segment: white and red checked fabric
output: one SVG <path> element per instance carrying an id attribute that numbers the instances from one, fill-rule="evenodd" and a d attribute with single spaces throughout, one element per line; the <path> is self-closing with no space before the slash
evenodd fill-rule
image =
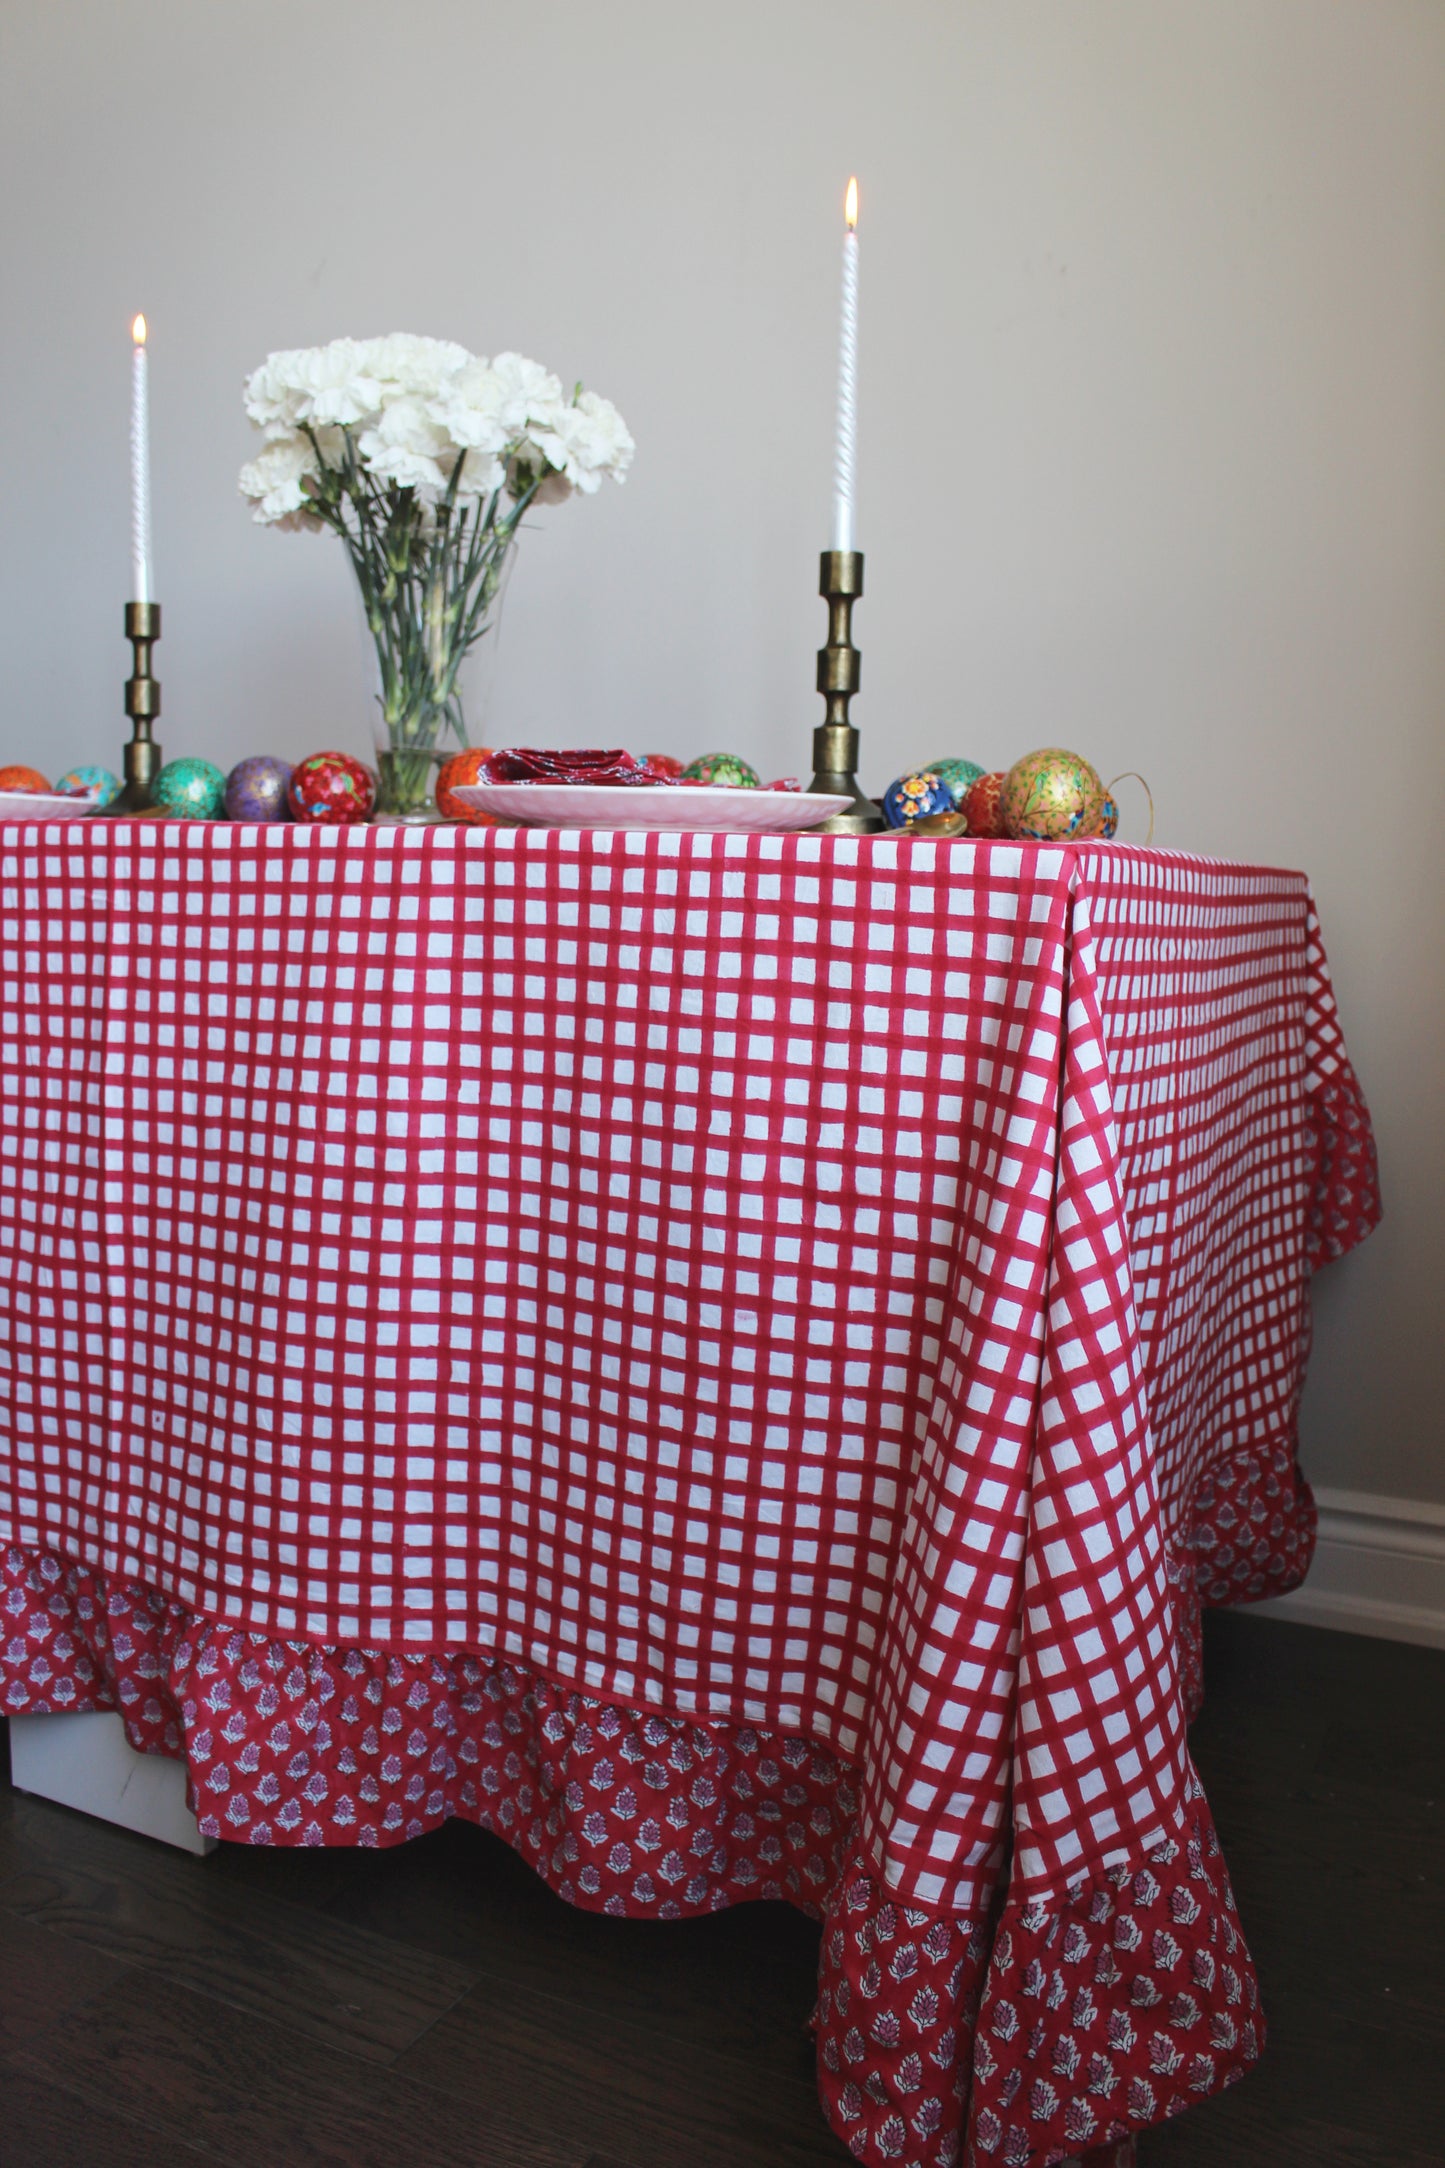
<path id="1" fill-rule="evenodd" d="M 1220 1471 L 1293 1465 L 1293 1435 L 1320 1212 L 1363 1229 L 1372 1202 L 1320 1198 L 1329 1133 L 1365 1140 L 1301 876 L 1117 849 L 771 838 L 75 824 L 0 830 L 0 1272 L 11 1374 L 0 1426 L 0 1534 L 24 1561 L 56 1557 L 147 1588 L 243 1637 L 410 1655 L 473 1651 L 629 1710 L 803 1738 L 858 1770 L 857 1856 L 882 1891 L 953 1917 L 985 1915 L 1006 1857 L 1012 1907 L 1056 1907 L 1182 1840 L 1192 1808 L 1175 1635 L 1188 1642 L 1202 1497 Z M 1000 2127 L 1003 2159 L 1063 2158 L 1044 2114 Z"/>

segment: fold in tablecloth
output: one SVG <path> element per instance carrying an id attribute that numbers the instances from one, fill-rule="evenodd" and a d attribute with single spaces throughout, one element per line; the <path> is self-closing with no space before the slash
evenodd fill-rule
<path id="1" fill-rule="evenodd" d="M 0 836 L 17 928 L 0 1041 L 0 1233 L 14 1377 L 0 1467 L 0 1540 L 9 1540 L 9 1706 L 81 1706 L 117 1696 L 152 1744 L 185 1751 L 203 1810 L 251 1841 L 390 1841 L 455 1810 L 500 1827 L 575 1901 L 660 1913 L 776 1890 L 825 1914 L 819 2065 L 830 2115 L 865 2161 L 1052 2161 L 1152 2122 L 1235 2076 L 1258 2048 L 1253 1979 L 1183 1737 L 1195 1597 L 1262 1593 L 1307 1562 L 1309 1504 L 1292 1455 L 1313 1262 L 1372 1218 L 1372 1158 L 1301 876 L 1148 853 L 841 839 L 147 829 Z M 130 1655 L 103 1637 L 118 1605 Z"/>

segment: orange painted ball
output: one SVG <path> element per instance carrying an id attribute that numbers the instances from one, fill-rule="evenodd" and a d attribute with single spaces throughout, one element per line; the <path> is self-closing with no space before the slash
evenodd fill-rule
<path id="1" fill-rule="evenodd" d="M 1004 832 L 1001 821 L 1000 797 L 1005 777 L 1005 771 L 992 771 L 982 775 L 969 786 L 961 802 L 961 808 L 967 823 L 967 832 L 970 837 L 987 839 L 1001 837 Z"/>
<path id="2" fill-rule="evenodd" d="M 1094 767 L 1081 756 L 1062 748 L 1049 746 L 1026 755 L 1008 771 L 1001 791 L 1000 808 L 1005 833 L 1014 838 L 1051 842 L 1099 838 L 1105 831 L 1108 801 L 1104 786 Z"/>
<path id="3" fill-rule="evenodd" d="M 496 825 L 495 816 L 465 804 L 454 795 L 456 785 L 471 785 L 481 780 L 482 765 L 491 758 L 491 748 L 468 747 L 449 758 L 438 773 L 435 789 L 436 804 L 444 818 L 463 820 L 475 825 Z"/>
<path id="4" fill-rule="evenodd" d="M 0 790 L 40 791 L 48 792 L 51 787 L 47 779 L 35 769 L 19 764 L 0 767 Z"/>

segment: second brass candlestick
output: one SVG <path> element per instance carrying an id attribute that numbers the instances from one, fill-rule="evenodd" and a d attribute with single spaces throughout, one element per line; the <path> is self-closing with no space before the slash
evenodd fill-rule
<path id="1" fill-rule="evenodd" d="M 814 731 L 814 774 L 809 790 L 845 796 L 853 801 L 849 810 L 820 823 L 820 832 L 861 834 L 877 832 L 885 826 L 879 807 L 863 793 L 858 783 L 859 732 L 849 719 L 849 704 L 861 681 L 861 659 L 851 637 L 851 614 L 854 601 L 863 595 L 863 553 L 855 551 L 826 551 L 820 558 L 820 592 L 829 604 L 828 644 L 817 655 L 817 687 L 825 700 L 825 719 Z"/>

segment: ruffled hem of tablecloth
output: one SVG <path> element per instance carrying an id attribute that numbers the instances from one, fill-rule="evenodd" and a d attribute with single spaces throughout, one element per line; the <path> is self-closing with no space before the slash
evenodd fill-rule
<path id="1" fill-rule="evenodd" d="M 1353 1069 L 1340 1055 L 1330 1075 L 1315 1087 L 1307 1100 L 1307 1146 L 1313 1161 L 1313 1177 L 1307 1227 L 1308 1255 L 1311 1271 L 1342 1257 L 1365 1240 L 1382 1217 L 1377 1148 L 1368 1109 Z"/>
<path id="2" fill-rule="evenodd" d="M 992 1917 L 967 1918 L 906 1904 L 875 1875 L 858 1841 L 856 1771 L 806 1738 L 616 1707 L 486 1655 L 416 1656 L 277 1641 L 212 1623 L 156 1592 L 44 1553 L 13 1548 L 0 1556 L 0 1704 L 12 1715 L 118 1709 L 135 1748 L 185 1760 L 191 1799 L 205 1833 L 249 1843 L 383 1845 L 405 1841 L 458 1815 L 503 1837 L 570 1903 L 631 1918 L 680 1919 L 756 1898 L 784 1898 L 824 1921 L 816 2026 L 821 2096 L 831 2124 L 867 2168 L 956 2168 L 959 2163 L 1045 2168 L 1089 2149 L 1096 2168 L 1124 2168 L 1134 2133 L 1233 2081 L 1260 2051 L 1256 1988 L 1207 1808 L 1195 1786 L 1180 1834 L 1138 1864 L 1072 1887 L 1061 1904 L 1003 1900 Z"/>

